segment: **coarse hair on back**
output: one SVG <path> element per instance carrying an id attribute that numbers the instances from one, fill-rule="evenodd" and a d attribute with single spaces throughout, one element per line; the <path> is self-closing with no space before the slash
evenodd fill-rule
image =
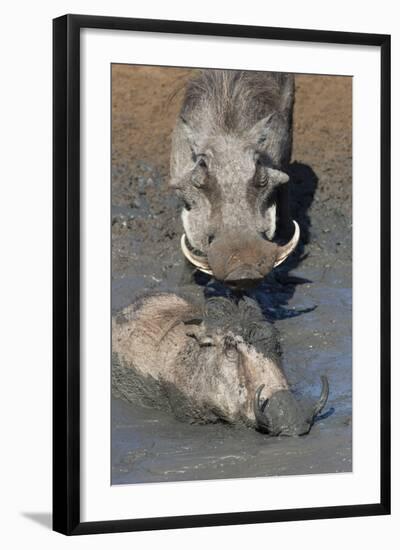
<path id="1" fill-rule="evenodd" d="M 203 319 L 206 325 L 211 332 L 218 329 L 227 332 L 231 332 L 236 335 L 242 337 L 244 341 L 265 355 L 273 358 L 278 361 L 281 354 L 277 328 L 265 318 L 259 305 L 253 299 L 246 297 L 241 298 L 237 303 L 231 299 L 223 297 L 213 297 L 206 300 L 203 311 Z"/>

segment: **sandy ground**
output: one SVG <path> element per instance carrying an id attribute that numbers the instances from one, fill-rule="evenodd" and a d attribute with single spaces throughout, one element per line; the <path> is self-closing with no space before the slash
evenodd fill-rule
<path id="1" fill-rule="evenodd" d="M 351 184 L 352 166 L 351 79 L 347 77 L 297 75 L 291 191 L 293 212 L 302 229 L 302 242 L 296 255 L 270 276 L 261 287 L 250 294 L 260 303 L 267 318 L 279 328 L 284 355 L 284 367 L 295 392 L 315 398 L 319 393 L 319 375 L 325 373 L 330 380 L 331 394 L 326 413 L 307 437 L 299 438 L 266 440 L 262 434 L 242 428 L 230 428 L 224 425 L 189 426 L 158 412 L 114 399 L 112 409 L 112 483 L 124 483 L 351 471 Z M 179 284 L 182 262 L 178 241 L 182 231 L 177 200 L 168 189 L 170 138 L 185 83 L 195 71 L 183 69 L 123 66 L 114 66 L 112 102 L 113 129 L 112 152 L 112 256 L 113 278 L 112 305 L 114 313 L 131 302 L 138 293 L 151 289 L 173 289 Z M 221 289 L 206 277 L 198 276 L 206 294 L 218 293 Z"/>

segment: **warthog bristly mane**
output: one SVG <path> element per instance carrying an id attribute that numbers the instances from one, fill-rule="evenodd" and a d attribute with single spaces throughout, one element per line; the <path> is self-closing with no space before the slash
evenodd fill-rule
<path id="1" fill-rule="evenodd" d="M 283 73 L 269 73 L 270 78 L 266 87 L 265 73 L 253 71 L 234 71 L 208 70 L 203 72 L 197 77 L 190 81 L 186 89 L 182 113 L 183 119 L 189 113 L 194 111 L 202 105 L 207 104 L 210 110 L 210 119 L 215 127 L 229 131 L 247 130 L 260 119 L 264 116 L 266 111 L 274 110 L 283 111 L 288 108 L 293 90 L 292 81 Z M 284 91 L 287 82 L 287 90 L 282 95 L 282 87 Z"/>
<path id="2" fill-rule="evenodd" d="M 223 297 L 216 297 L 207 299 L 204 308 L 204 322 L 211 332 L 217 329 L 221 329 L 228 333 L 230 332 L 237 336 L 241 336 L 246 343 L 252 346 L 258 351 L 265 355 L 271 356 L 276 361 L 281 353 L 278 337 L 278 333 L 274 326 L 269 322 L 267 322 L 258 304 L 253 300 L 247 297 L 242 298 L 238 303 Z"/>

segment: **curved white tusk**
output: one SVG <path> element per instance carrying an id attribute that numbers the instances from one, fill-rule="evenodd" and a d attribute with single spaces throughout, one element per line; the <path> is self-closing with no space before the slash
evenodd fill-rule
<path id="1" fill-rule="evenodd" d="M 208 263 L 206 258 L 200 257 L 193 254 L 188 248 L 186 244 L 186 237 L 185 232 L 181 238 L 181 249 L 185 257 L 198 269 L 206 274 L 213 275 L 213 273 Z"/>
<path id="2" fill-rule="evenodd" d="M 274 268 L 278 266 L 285 261 L 288 257 L 295 249 L 299 241 L 300 237 L 300 229 L 298 223 L 293 219 L 293 223 L 295 227 L 294 233 L 292 239 L 286 244 L 278 248 L 278 255 L 277 259 L 274 264 Z"/>

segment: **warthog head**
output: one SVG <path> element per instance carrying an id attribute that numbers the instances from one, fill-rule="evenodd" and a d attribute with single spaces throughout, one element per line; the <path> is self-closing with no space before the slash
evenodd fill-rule
<path id="1" fill-rule="evenodd" d="M 189 85 L 183 107 L 174 132 L 171 160 L 171 183 L 183 201 L 182 219 L 185 233 L 181 241 L 182 250 L 187 259 L 198 268 L 230 286 L 244 288 L 258 284 L 273 268 L 285 260 L 294 249 L 299 239 L 299 226 L 291 221 L 286 203 L 289 177 L 285 171 L 290 155 L 292 129 L 291 116 L 293 101 L 293 79 L 288 75 L 278 75 L 274 73 L 251 73 L 231 71 L 204 71 L 200 77 Z M 279 236 L 278 224 L 285 229 Z M 284 242 L 276 242 L 280 235 Z"/>
<path id="2" fill-rule="evenodd" d="M 222 297 L 208 299 L 205 304 L 197 304 L 173 293 L 162 293 L 145 297 L 121 312 L 113 321 L 113 353 L 118 357 L 113 366 L 113 391 L 133 402 L 142 401 L 163 410 L 169 410 L 182 420 L 203 423 L 221 420 L 228 423 L 242 423 L 270 435 L 300 435 L 308 433 L 316 416 L 323 408 L 328 397 L 328 386 L 325 378 L 320 400 L 309 408 L 294 397 L 280 363 L 280 351 L 276 328 L 265 320 L 257 303 L 246 297 L 237 303 Z"/>
<path id="3" fill-rule="evenodd" d="M 222 297 L 208 300 L 202 322 L 194 330 L 190 328 L 187 334 L 196 338 L 199 347 L 195 353 L 200 363 L 205 366 L 204 373 L 209 373 L 210 377 L 204 376 L 204 384 L 209 384 L 208 394 L 215 392 L 218 396 L 215 410 L 219 409 L 221 418 L 226 410 L 237 411 L 245 422 L 253 424 L 257 430 L 272 436 L 298 436 L 308 434 L 317 416 L 325 406 L 329 393 L 329 385 L 326 377 L 322 376 L 322 389 L 320 397 L 316 403 L 310 404 L 297 400 L 289 388 L 286 378 L 280 366 L 280 351 L 275 327 L 265 321 L 257 304 L 252 299 L 244 298 L 236 305 Z M 267 399 L 262 399 L 262 393 L 266 395 Z"/>

